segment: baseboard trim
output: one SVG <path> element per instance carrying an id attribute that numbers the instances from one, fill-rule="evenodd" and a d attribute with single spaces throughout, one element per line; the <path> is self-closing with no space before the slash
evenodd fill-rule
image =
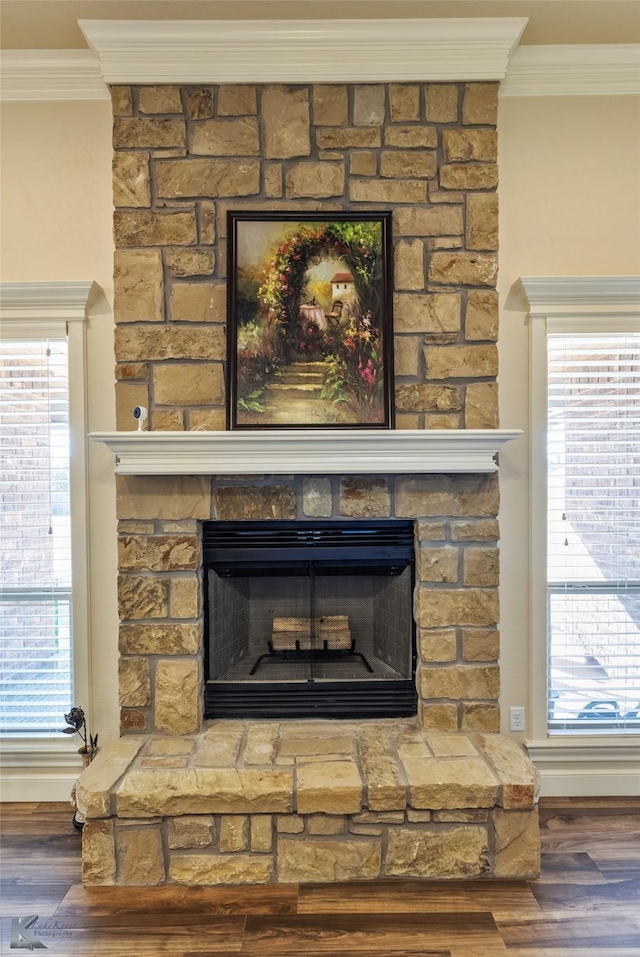
<path id="1" fill-rule="evenodd" d="M 633 769 L 609 769 L 596 771 L 588 769 L 576 770 L 562 770 L 544 769 L 540 771 L 541 778 L 540 795 L 544 797 L 608 797 L 625 796 L 640 797 L 640 773 L 637 767 Z"/>

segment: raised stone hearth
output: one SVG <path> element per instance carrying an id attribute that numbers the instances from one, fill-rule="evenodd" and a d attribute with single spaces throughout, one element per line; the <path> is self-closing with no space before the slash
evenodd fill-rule
<path id="1" fill-rule="evenodd" d="M 495 734 L 440 734 L 423 732 L 412 719 L 360 722 L 295 721 L 285 722 L 214 721 L 199 735 L 177 737 L 130 737 L 108 744 L 81 779 L 77 790 L 80 808 L 87 817 L 83 838 L 83 879 L 86 884 L 154 885 L 167 883 L 195 885 L 342 881 L 387 878 L 453 879 L 491 877 L 510 878 L 536 877 L 540 863 L 536 769 L 513 741 Z"/>

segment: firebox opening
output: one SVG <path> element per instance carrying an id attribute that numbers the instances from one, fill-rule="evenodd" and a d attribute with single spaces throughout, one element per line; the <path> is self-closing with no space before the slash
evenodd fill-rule
<path id="1" fill-rule="evenodd" d="M 351 717 L 404 715 L 416 713 L 415 672 L 415 630 L 413 620 L 414 551 L 412 522 L 392 521 L 367 522 L 209 522 L 204 525 L 206 582 L 207 666 L 205 716 L 312 716 Z"/>

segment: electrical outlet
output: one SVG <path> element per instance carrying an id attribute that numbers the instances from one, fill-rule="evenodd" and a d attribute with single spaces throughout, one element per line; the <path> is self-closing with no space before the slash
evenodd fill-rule
<path id="1" fill-rule="evenodd" d="M 525 731 L 525 707 L 510 707 L 510 731 Z"/>

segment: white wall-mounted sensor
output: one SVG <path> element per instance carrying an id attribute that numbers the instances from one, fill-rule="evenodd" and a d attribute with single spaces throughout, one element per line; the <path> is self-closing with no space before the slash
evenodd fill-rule
<path id="1" fill-rule="evenodd" d="M 144 427 L 143 422 L 147 419 L 148 415 L 148 411 L 146 407 L 140 406 L 136 406 L 133 410 L 133 414 L 134 418 L 138 421 L 138 431 L 143 431 Z"/>

